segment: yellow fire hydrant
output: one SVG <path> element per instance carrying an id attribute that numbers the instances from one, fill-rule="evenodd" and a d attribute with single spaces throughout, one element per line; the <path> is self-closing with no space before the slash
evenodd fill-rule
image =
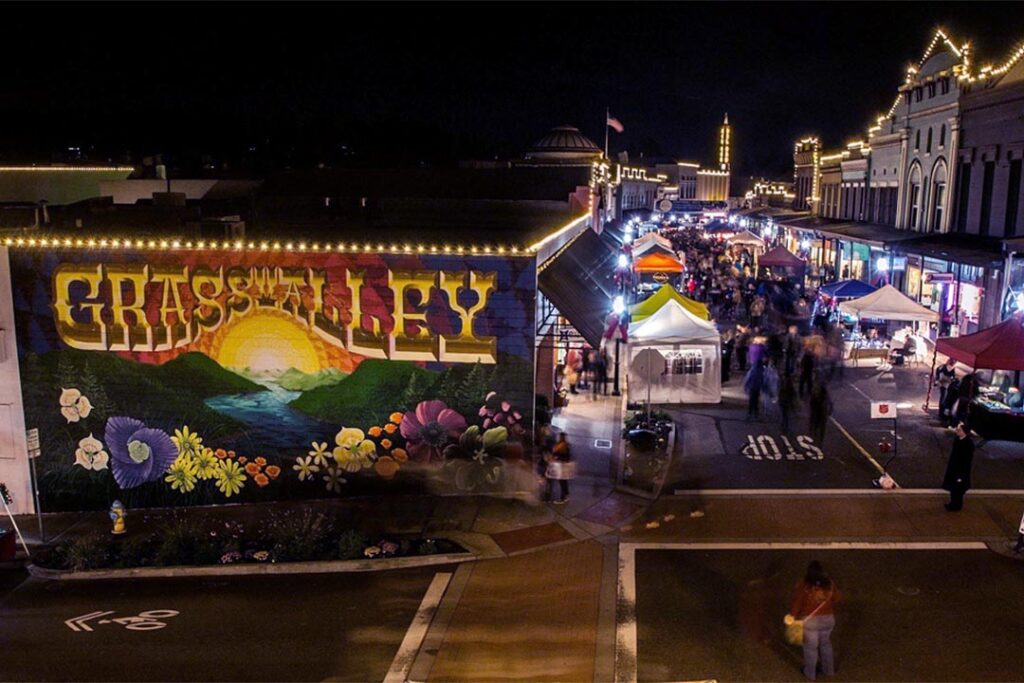
<path id="1" fill-rule="evenodd" d="M 115 500 L 112 505 L 108 514 L 113 523 L 112 534 L 119 535 L 126 533 L 126 521 L 127 513 L 124 504 L 119 500 Z"/>

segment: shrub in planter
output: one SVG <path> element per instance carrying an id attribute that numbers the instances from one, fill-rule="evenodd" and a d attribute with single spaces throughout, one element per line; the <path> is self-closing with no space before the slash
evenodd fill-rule
<path id="1" fill-rule="evenodd" d="M 330 518 L 307 507 L 299 510 L 289 510 L 277 515 L 266 523 L 262 530 L 261 536 L 270 548 L 273 556 L 278 561 L 295 561 L 333 559 L 337 547 L 332 541 L 334 534 L 334 523 Z"/>
<path id="2" fill-rule="evenodd" d="M 363 551 L 369 544 L 367 537 L 355 530 L 350 529 L 343 532 L 339 538 L 338 544 L 338 559 L 343 560 L 354 560 L 363 558 Z"/>
<path id="3" fill-rule="evenodd" d="M 94 534 L 75 539 L 68 544 L 64 553 L 64 567 L 77 571 L 82 571 L 106 568 L 112 563 L 111 543 L 108 538 Z"/>

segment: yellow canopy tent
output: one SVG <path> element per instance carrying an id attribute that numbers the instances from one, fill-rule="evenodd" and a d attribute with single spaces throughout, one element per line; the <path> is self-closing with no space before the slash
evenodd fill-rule
<path id="1" fill-rule="evenodd" d="M 710 312 L 706 305 L 683 296 L 670 285 L 662 285 L 651 297 L 630 307 L 631 322 L 636 323 L 648 317 L 657 311 L 669 300 L 673 300 L 695 315 L 704 320 L 710 320 Z"/>

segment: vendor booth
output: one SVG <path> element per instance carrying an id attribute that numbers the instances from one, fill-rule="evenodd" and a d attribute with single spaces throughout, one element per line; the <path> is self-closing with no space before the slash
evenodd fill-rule
<path id="1" fill-rule="evenodd" d="M 939 352 L 976 370 L 993 370 L 989 384 L 980 388 L 980 396 L 974 399 L 970 405 L 968 421 L 971 429 L 985 439 L 999 439 L 1017 441 L 1024 441 L 1024 410 L 1020 388 L 1015 381 L 1020 378 L 1019 371 L 1024 370 L 1024 328 L 1021 315 L 1017 315 L 997 325 L 967 336 L 941 338 L 937 340 L 932 372 L 933 377 L 936 358 Z"/>
<path id="2" fill-rule="evenodd" d="M 891 285 L 887 285 L 865 296 L 839 303 L 839 311 L 853 317 L 862 324 L 864 320 L 877 320 L 887 322 L 883 327 L 887 332 L 889 321 L 910 322 L 936 322 L 939 318 L 937 313 L 918 304 Z M 866 358 L 879 358 L 885 363 L 899 349 L 903 349 L 907 336 L 913 337 L 914 354 L 911 360 L 923 360 L 926 346 L 926 340 L 920 335 L 913 334 L 911 330 L 903 330 L 895 335 L 863 336 L 859 330 L 852 334 L 846 345 L 848 350 L 847 357 L 856 361 Z M 896 362 L 903 362 L 902 354 L 897 354 Z"/>
<path id="3" fill-rule="evenodd" d="M 877 288 L 865 282 L 858 280 L 845 280 L 821 286 L 818 290 L 819 294 L 823 294 L 833 299 L 851 299 L 863 297 L 877 291 Z"/>
<path id="4" fill-rule="evenodd" d="M 759 277 L 770 278 L 781 278 L 799 283 L 803 282 L 806 269 L 806 262 L 790 252 L 780 245 L 757 258 L 757 270 Z"/>
<path id="5" fill-rule="evenodd" d="M 683 270 L 683 263 L 673 255 L 666 254 L 660 251 L 653 251 L 634 259 L 633 268 L 638 277 L 640 290 L 652 290 L 664 284 L 678 284 Z"/>
<path id="6" fill-rule="evenodd" d="M 634 242 L 632 249 L 633 258 L 659 253 L 675 258 L 681 262 L 685 262 L 672 247 L 672 243 L 662 237 L 656 235 L 652 233 L 651 236 L 658 238 L 654 239 Z"/>
<path id="7" fill-rule="evenodd" d="M 718 331 L 713 323 L 699 318 L 672 298 L 643 321 L 629 328 L 628 357 L 628 394 L 631 401 L 665 404 L 694 403 L 717 403 L 721 401 L 721 341 Z"/>
<path id="8" fill-rule="evenodd" d="M 727 238 L 726 241 L 731 245 L 746 247 L 752 247 L 763 251 L 766 246 L 764 240 L 760 237 L 746 229 L 741 233 Z"/>
<path id="9" fill-rule="evenodd" d="M 649 317 L 669 301 L 675 301 L 702 320 L 710 320 L 710 311 L 706 305 L 691 299 L 679 293 L 673 286 L 663 285 L 651 296 L 645 300 L 631 306 L 629 310 L 631 322 L 635 324 Z"/>

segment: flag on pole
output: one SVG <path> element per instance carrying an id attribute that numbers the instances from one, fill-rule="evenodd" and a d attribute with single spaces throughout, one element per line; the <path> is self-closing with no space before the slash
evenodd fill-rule
<path id="1" fill-rule="evenodd" d="M 607 117 L 607 126 L 615 130 L 619 133 L 624 133 L 624 127 L 622 123 L 616 118 L 609 115 Z"/>

